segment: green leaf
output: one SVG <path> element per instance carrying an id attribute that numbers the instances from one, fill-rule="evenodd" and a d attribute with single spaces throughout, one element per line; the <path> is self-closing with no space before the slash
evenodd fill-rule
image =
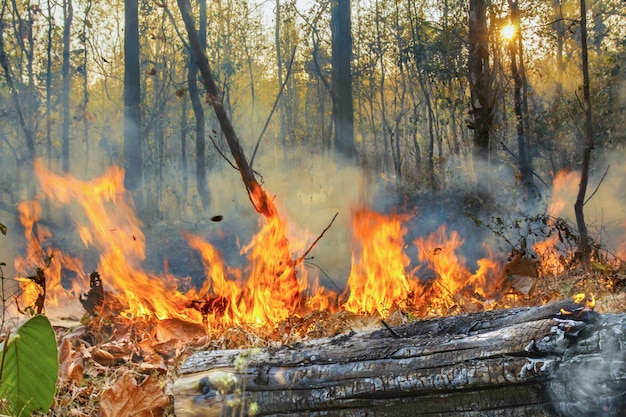
<path id="1" fill-rule="evenodd" d="M 44 316 L 38 315 L 31 318 L 20 327 L 16 331 L 3 346 L 5 352 L 1 352 L 4 357 L 0 386 L 0 397 L 10 401 L 13 408 L 13 415 L 30 416 L 34 410 L 42 410 L 45 414 L 49 409 L 53 400 L 58 374 L 58 353 L 55 335 L 49 320 Z"/>
<path id="2" fill-rule="evenodd" d="M 7 231 L 7 228 L 4 224 L 0 223 L 0 233 L 3 233 L 1 234 L 6 235 Z"/>

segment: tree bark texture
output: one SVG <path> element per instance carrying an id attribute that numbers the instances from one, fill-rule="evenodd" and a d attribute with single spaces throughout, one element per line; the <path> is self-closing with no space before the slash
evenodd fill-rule
<path id="1" fill-rule="evenodd" d="M 132 191 L 137 191 L 142 183 L 142 171 L 143 167 L 140 106 L 141 99 L 140 90 L 140 71 L 139 56 L 140 50 L 138 21 L 139 17 L 138 0 L 125 0 L 124 62 L 125 66 L 124 73 L 124 166 L 126 171 L 125 182 L 125 187 Z"/>
<path id="2" fill-rule="evenodd" d="M 486 7 L 485 0 L 470 0 L 469 17 L 469 54 L 468 63 L 472 121 L 470 126 L 474 134 L 474 162 L 476 166 L 482 166 L 488 159 L 489 155 L 491 116 L 491 104 L 489 100 L 489 62 L 488 35 L 486 19 Z M 487 169 L 480 169 L 477 174 L 478 185 L 487 186 Z"/>
<path id="3" fill-rule="evenodd" d="M 173 384 L 176 417 L 234 415 L 246 415 L 241 403 L 257 403 L 259 416 L 527 416 L 621 416 L 624 411 L 624 393 L 626 389 L 626 350 L 623 333 L 626 315 L 596 315 L 569 300 L 540 307 L 483 312 L 416 322 L 396 327 L 313 340 L 293 345 L 251 351 L 237 350 L 195 352 L 182 366 L 179 379 Z M 572 313 L 561 313 L 561 308 Z"/>
<path id="4" fill-rule="evenodd" d="M 338 154 L 353 162 L 358 162 L 358 156 L 354 139 L 354 112 L 352 90 L 351 62 L 352 58 L 352 42 L 350 12 L 350 0 L 332 0 L 331 5 L 332 62 L 333 117 L 335 128 L 335 150 Z"/>

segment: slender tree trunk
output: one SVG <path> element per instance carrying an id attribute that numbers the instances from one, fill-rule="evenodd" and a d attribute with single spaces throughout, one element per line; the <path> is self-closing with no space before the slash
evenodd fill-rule
<path id="1" fill-rule="evenodd" d="M 195 174 L 197 190 L 204 208 L 208 207 L 210 201 L 210 197 L 206 180 L 207 167 L 206 166 L 206 145 L 205 116 L 197 82 L 197 74 L 198 68 L 195 64 L 198 59 L 193 51 L 191 51 L 191 61 L 189 65 L 188 78 L 189 91 L 196 122 L 195 160 L 196 164 L 196 170 Z M 200 10 L 200 28 L 198 33 L 200 45 L 203 51 L 206 49 L 206 0 L 199 0 Z"/>
<path id="2" fill-rule="evenodd" d="M 71 120 L 70 111 L 70 90 L 71 86 L 70 63 L 70 40 L 71 28 L 73 17 L 73 9 L 72 0 L 64 0 L 63 5 L 64 22 L 63 39 L 63 52 L 62 75 L 62 107 L 63 111 L 62 134 L 62 166 L 64 172 L 70 172 L 70 124 Z"/>
<path id="3" fill-rule="evenodd" d="M 374 75 L 373 70 L 370 74 L 370 81 L 372 81 L 370 91 L 372 94 L 372 124 L 375 129 L 376 124 L 380 124 L 381 138 L 386 147 L 392 149 L 392 159 L 394 171 L 398 179 L 400 176 L 400 162 L 394 147 L 394 136 L 387 127 L 387 110 L 385 93 L 386 83 L 386 72 L 383 49 L 382 42 L 381 24 L 380 5 L 376 0 L 375 4 L 376 20 L 375 18 L 376 37 L 376 64 L 380 66 L 379 86 L 380 108 L 380 116 L 381 120 L 377 121 L 375 117 L 376 111 L 374 111 L 373 102 Z"/>
<path id="4" fill-rule="evenodd" d="M 6 22 L 4 18 L 4 14 L 6 9 L 7 3 L 3 1 L 0 13 L 0 65 L 3 69 L 6 83 L 9 88 L 11 99 L 18 117 L 18 123 L 24 135 L 26 146 L 26 153 L 23 160 L 31 167 L 34 161 L 35 155 L 35 140 L 34 135 L 27 121 L 20 99 L 20 94 L 15 83 L 14 76 L 9 64 L 8 58 L 6 54 L 4 42 L 4 31 Z"/>
<path id="5" fill-rule="evenodd" d="M 553 0 L 554 20 L 553 26 L 556 37 L 556 50 L 555 57 L 556 65 L 555 90 L 554 101 L 551 107 L 551 115 L 554 120 L 560 120 L 562 112 L 561 109 L 563 101 L 563 76 L 565 71 L 564 48 L 564 44 L 566 31 L 562 8 L 562 0 Z M 553 171 L 555 173 L 561 169 L 571 167 L 571 163 L 565 148 L 560 146 L 561 129 L 557 125 L 554 129 L 551 151 L 556 148 L 557 154 L 555 163 L 553 157 Z"/>
<path id="6" fill-rule="evenodd" d="M 335 148 L 336 154 L 345 158 L 354 163 L 358 163 L 358 156 L 354 138 L 354 118 L 353 109 L 351 64 L 352 54 L 352 43 L 350 11 L 350 0 L 331 0 L 331 23 L 332 45 L 332 62 L 333 116 L 335 127 Z"/>
<path id="7" fill-rule="evenodd" d="M 47 18 L 48 22 L 47 39 L 47 51 L 46 74 L 46 152 L 48 167 L 49 169 L 51 167 L 52 157 L 52 118 L 51 114 L 52 110 L 52 51 L 53 43 L 52 38 L 54 26 L 54 17 L 52 11 L 52 7 L 51 0 L 47 0 L 47 6 L 48 14 Z"/>
<path id="8" fill-rule="evenodd" d="M 509 0 L 509 5 L 512 22 L 515 28 L 515 36 L 509 40 L 509 45 L 512 77 L 514 81 L 514 103 L 518 149 L 519 166 L 522 184 L 528 197 L 532 197 L 535 193 L 531 163 L 529 155 L 527 132 L 527 113 L 525 112 L 523 96 L 524 81 L 521 70 L 524 66 L 518 41 L 521 41 L 521 28 L 519 12 L 517 1 Z M 519 66 L 517 61 L 518 55 L 520 59 Z"/>
<path id="9" fill-rule="evenodd" d="M 576 201 L 574 207 L 579 235 L 579 250 L 583 257 L 583 261 L 589 261 L 591 246 L 583 210 L 589 174 L 591 154 L 594 145 L 592 117 L 592 108 L 590 94 L 589 65 L 588 60 L 586 4 L 586 0 L 580 0 L 581 26 L 582 73 L 583 77 L 583 101 L 585 120 L 585 141 L 581 171 L 581 177 Z"/>
<path id="10" fill-rule="evenodd" d="M 124 55 L 125 68 L 124 73 L 124 166 L 126 170 L 125 185 L 128 190 L 135 192 L 135 200 L 138 206 L 142 206 L 140 191 L 143 178 L 143 166 L 140 107 L 140 49 L 138 25 L 139 13 L 138 0 L 124 0 L 125 10 Z"/>
<path id="11" fill-rule="evenodd" d="M 89 92 L 88 87 L 88 65 L 87 42 L 87 31 L 89 19 L 89 15 L 92 5 L 92 1 L 88 0 L 84 16 L 82 33 L 83 53 L 83 62 L 82 66 L 83 76 L 83 122 L 85 153 L 85 172 L 86 176 L 88 173 L 90 157 L 90 148 L 89 131 L 90 119 L 88 115 Z"/>
<path id="12" fill-rule="evenodd" d="M 185 203 L 187 199 L 188 187 L 188 172 L 187 149 L 187 134 L 188 130 L 187 121 L 187 108 L 188 104 L 186 95 L 183 95 L 182 99 L 181 110 L 180 129 L 181 151 L 182 177 L 182 184 L 183 188 L 182 195 L 182 199 L 181 203 Z M 190 58 L 187 65 L 195 65 Z"/>
<path id="13" fill-rule="evenodd" d="M 280 0 L 276 0 L 275 5 L 275 43 L 277 64 L 278 92 L 282 88 L 283 82 L 283 59 L 282 59 L 280 35 L 281 29 L 281 7 Z M 285 99 L 281 95 L 280 100 L 280 110 L 279 114 L 280 128 L 280 139 L 283 149 L 286 147 L 286 140 L 287 136 L 286 129 L 286 110 Z"/>
<path id="14" fill-rule="evenodd" d="M 488 170 L 483 168 L 489 159 L 490 143 L 491 107 L 489 100 L 489 63 L 488 36 L 486 20 L 486 7 L 485 0 L 470 0 L 469 15 L 469 57 L 468 61 L 470 94 L 471 94 L 471 108 L 472 122 L 471 127 L 474 133 L 474 165 L 481 168 L 477 170 L 477 184 L 484 189 L 489 189 Z"/>

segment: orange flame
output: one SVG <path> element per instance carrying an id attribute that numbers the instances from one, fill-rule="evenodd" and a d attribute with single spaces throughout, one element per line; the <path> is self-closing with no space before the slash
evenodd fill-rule
<path id="1" fill-rule="evenodd" d="M 385 215 L 363 208 L 353 211 L 354 243 L 357 249 L 352 256 L 353 263 L 344 294 L 345 304 L 338 305 L 337 294 L 319 285 L 318 279 L 301 266 L 302 259 L 293 254 L 306 253 L 309 234 L 292 229 L 260 187 L 251 190 L 250 199 L 257 203 L 272 204 L 261 220 L 260 230 L 240 252 L 248 261 L 244 268 L 232 268 L 226 264 L 217 249 L 200 237 L 187 233 L 188 245 L 201 254 L 206 276 L 200 289 L 181 290 L 181 280 L 166 272 L 160 275 L 146 272 L 142 267 L 145 256 L 146 240 L 130 199 L 123 186 L 123 170 L 113 166 L 101 177 L 88 181 L 57 175 L 36 162 L 35 170 L 45 194 L 54 202 L 61 203 L 76 223 L 77 233 L 85 247 L 97 249 L 100 257 L 97 267 L 106 289 L 120 306 L 119 314 L 129 317 L 177 318 L 199 323 L 205 321 L 211 326 L 220 327 L 235 324 L 272 324 L 312 310 L 335 310 L 341 308 L 355 313 L 388 315 L 395 308 L 428 307 L 428 311 L 438 312 L 458 302 L 457 298 L 483 296 L 489 291 L 490 277 L 498 276 L 495 263 L 488 259 L 479 260 L 478 271 L 472 274 L 456 253 L 462 242 L 457 232 L 447 233 L 444 226 L 426 239 L 416 239 L 414 243 L 418 250 L 417 260 L 432 271 L 436 285 L 431 285 L 426 298 L 424 281 L 415 275 L 420 266 L 412 266 L 405 242 L 407 215 Z M 41 211 L 38 202 L 26 202 L 19 206 L 29 247 L 25 259 L 20 260 L 23 269 L 36 266 L 43 269 L 46 276 L 48 306 L 76 301 L 79 294 L 88 291 L 89 280 L 81 262 L 43 244 L 52 235 L 42 226 L 35 227 Z M 39 294 L 24 281 L 21 301 L 25 306 L 36 301 Z M 76 278 L 69 280 L 64 275 L 67 270 L 73 271 Z"/>
<path id="2" fill-rule="evenodd" d="M 402 223 L 409 217 L 398 215 L 387 216 L 365 209 L 360 209 L 353 212 L 353 225 L 356 243 L 360 246 L 359 254 L 352 254 L 352 267 L 348 280 L 350 295 L 343 307 L 347 310 L 358 314 L 379 312 L 382 316 L 386 316 L 393 305 L 406 300 L 410 292 L 418 292 L 421 287 L 419 282 L 410 278 L 406 272 L 411 262 L 405 251 L 403 236 L 408 232 Z"/>

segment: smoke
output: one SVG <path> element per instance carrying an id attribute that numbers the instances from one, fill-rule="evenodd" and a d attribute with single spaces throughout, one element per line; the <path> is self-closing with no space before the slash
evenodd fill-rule
<path id="1" fill-rule="evenodd" d="M 626 167 L 621 160 L 621 155 L 612 154 L 604 156 L 603 163 L 598 165 L 590 174 L 584 209 L 585 221 L 592 237 L 596 239 L 609 251 L 624 256 L 623 247 L 620 252 L 620 246 L 626 237 L 626 204 Z M 580 172 L 561 172 L 555 179 L 548 210 L 550 214 L 567 220 L 573 224 L 576 224 L 574 208 L 580 181 Z"/>

